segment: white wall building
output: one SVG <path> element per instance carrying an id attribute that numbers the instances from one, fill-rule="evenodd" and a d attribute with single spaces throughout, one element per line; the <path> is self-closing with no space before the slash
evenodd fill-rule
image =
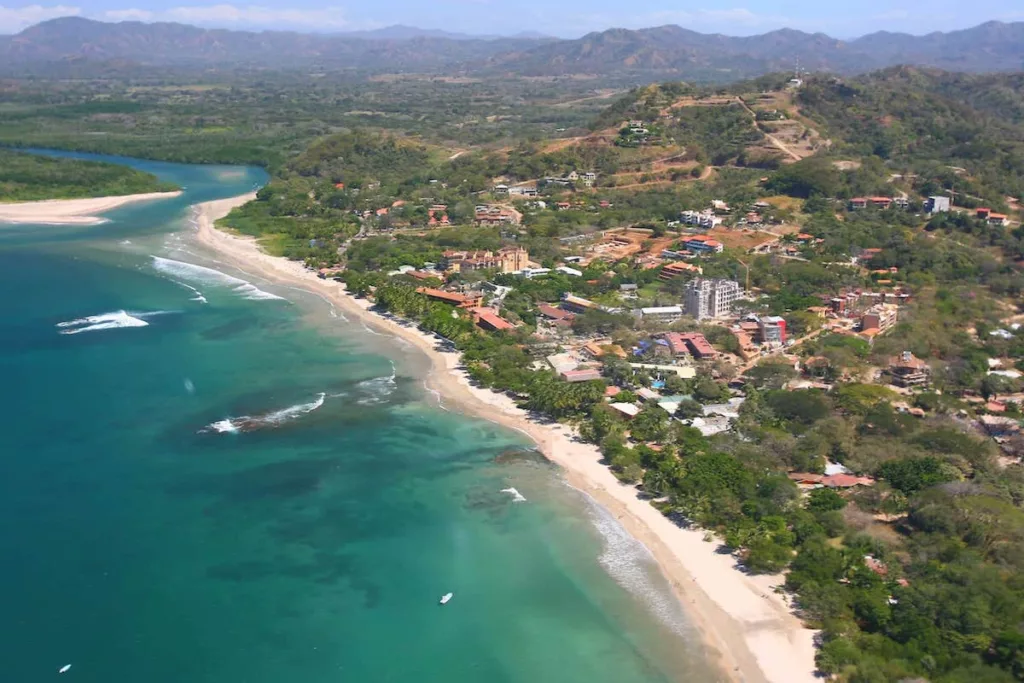
<path id="1" fill-rule="evenodd" d="M 741 296 L 742 290 L 736 281 L 721 279 L 713 279 L 697 278 L 687 283 L 685 293 L 685 309 L 687 314 L 699 319 L 727 317 L 731 312 L 734 302 Z"/>

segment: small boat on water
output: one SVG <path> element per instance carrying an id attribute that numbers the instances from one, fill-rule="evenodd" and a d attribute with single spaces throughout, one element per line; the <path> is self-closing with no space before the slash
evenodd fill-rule
<path id="1" fill-rule="evenodd" d="M 444 605 L 448 603 L 452 598 L 454 594 L 450 592 L 441 597 L 439 604 Z"/>
<path id="2" fill-rule="evenodd" d="M 67 664 L 63 666 L 58 670 L 58 674 L 63 674 L 70 670 L 72 665 L 71 664 Z"/>

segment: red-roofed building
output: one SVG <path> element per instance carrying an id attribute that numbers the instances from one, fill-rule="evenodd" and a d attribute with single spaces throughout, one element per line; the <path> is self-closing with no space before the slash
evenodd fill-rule
<path id="1" fill-rule="evenodd" d="M 570 320 L 574 318 L 575 314 L 556 307 L 549 304 L 544 303 L 538 305 L 538 311 L 540 315 L 547 319 L 556 321 L 561 320 Z"/>
<path id="2" fill-rule="evenodd" d="M 720 253 L 724 247 L 720 242 L 707 235 L 696 235 L 686 239 L 683 243 L 684 248 L 689 251 L 697 253 Z"/>
<path id="3" fill-rule="evenodd" d="M 673 356 L 677 357 L 690 356 L 700 360 L 717 358 L 717 352 L 701 333 L 681 333 L 671 332 L 663 335 L 663 339 L 667 341 Z"/>
<path id="4" fill-rule="evenodd" d="M 820 483 L 824 486 L 830 488 L 850 488 L 858 486 L 871 486 L 876 482 L 870 477 L 860 477 L 849 474 L 836 474 L 822 477 Z"/>
<path id="5" fill-rule="evenodd" d="M 702 267 L 692 264 L 684 262 L 673 262 L 664 267 L 658 276 L 659 280 L 668 281 L 687 273 L 691 273 L 702 274 Z"/>
<path id="6" fill-rule="evenodd" d="M 991 213 L 987 219 L 988 224 L 992 226 L 1005 226 L 1008 222 L 1008 216 L 1003 214 Z"/>
<path id="7" fill-rule="evenodd" d="M 983 207 L 976 209 L 976 216 L 978 219 L 987 220 L 991 213 L 991 209 Z"/>
<path id="8" fill-rule="evenodd" d="M 600 380 L 602 376 L 598 369 L 582 369 L 578 370 L 568 370 L 560 373 L 561 377 L 566 381 L 572 383 L 596 380 Z"/>
<path id="9" fill-rule="evenodd" d="M 468 296 L 453 292 L 448 292 L 434 288 L 420 287 L 415 291 L 426 296 L 431 299 L 463 308 L 471 308 L 478 307 L 482 301 L 482 297 L 478 296 Z"/>
<path id="10" fill-rule="evenodd" d="M 479 307 L 471 309 L 473 315 L 475 324 L 484 329 L 491 331 L 503 331 L 513 329 L 514 325 L 497 314 L 491 309 Z"/>

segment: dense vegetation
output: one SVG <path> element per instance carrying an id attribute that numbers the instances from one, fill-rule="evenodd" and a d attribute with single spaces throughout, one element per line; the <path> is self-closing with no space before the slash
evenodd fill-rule
<path id="1" fill-rule="evenodd" d="M 1004 453 L 1024 454 L 1024 442 L 997 447 L 970 427 L 989 398 L 1022 390 L 1020 379 L 989 374 L 992 361 L 1024 364 L 1024 331 L 1006 331 L 1024 296 L 1024 234 L 1013 198 L 1024 194 L 1024 115 L 1019 76 L 960 76 L 899 69 L 850 80 L 811 76 L 800 90 L 787 89 L 788 73 L 728 88 L 702 89 L 678 83 L 634 89 L 615 101 L 573 82 L 316 78 L 268 74 L 203 83 L 18 82 L 0 107 L 0 140 L 140 154 L 159 158 L 259 163 L 270 167 L 273 181 L 223 222 L 233 229 L 264 238 L 267 248 L 315 266 L 343 266 L 348 290 L 445 338 L 460 351 L 474 381 L 512 397 L 532 412 L 575 424 L 621 480 L 639 486 L 667 516 L 715 531 L 752 572 L 783 572 L 803 619 L 824 633 L 818 668 L 845 683 L 927 680 L 937 683 L 995 683 L 1024 679 L 1024 470 Z M 678 304 L 688 278 L 659 279 L 663 267 L 611 258 L 532 280 L 486 271 L 414 277 L 392 271 L 438 262 L 447 248 L 493 250 L 515 242 L 542 266 L 555 267 L 581 243 L 558 240 L 631 224 L 678 246 L 687 229 L 677 224 L 682 209 L 706 209 L 715 199 L 731 204 L 730 237 L 748 234 L 745 213 L 758 206 L 781 249 L 756 255 L 736 246 L 699 260 L 705 276 L 747 280 L 756 295 L 738 305 L 744 311 L 785 316 L 797 358 L 773 358 L 752 367 L 706 361 L 695 378 L 663 377 L 664 393 L 683 397 L 674 416 L 650 402 L 629 422 L 602 400 L 610 384 L 630 403 L 657 378 L 618 359 L 605 359 L 602 380 L 568 384 L 539 362 L 561 342 L 537 339 L 538 307 L 572 291 L 609 307 L 577 316 L 572 332 L 603 337 L 647 362 L 658 362 L 656 350 L 641 350 L 663 326 L 621 312 L 620 285 L 637 285 L 628 307 Z M 825 321 L 809 308 L 855 290 L 910 291 L 894 328 L 870 340 L 844 330 L 820 332 Z M 493 284 L 512 288 L 498 306 L 503 317 L 519 326 L 507 332 L 483 333 L 467 312 L 428 299 L 415 288 L 443 282 L 453 285 Z M 814 155 L 799 161 L 770 154 L 760 123 L 784 119 L 829 138 Z M 892 356 L 907 350 L 927 362 L 932 375 L 930 390 L 901 395 L 877 380 Z M 821 473 L 827 461 L 878 481 L 855 491 L 799 490 L 787 472 Z M 948 194 L 959 209 L 984 205 L 1012 214 L 1010 227 L 994 227 L 968 211 L 926 216 L 921 201 L 930 194 Z M 598 173 L 595 188 L 541 181 L 537 201 L 501 196 L 493 185 L 564 177 L 572 171 Z M 729 431 L 708 438 L 687 424 L 740 394 L 746 399 Z M 684 319 L 670 329 L 703 332 L 720 353 L 737 353 L 740 342 L 726 327 Z M 522 225 L 474 226 L 476 204 L 516 206 Z M 851 210 L 850 197 L 905 196 L 906 208 Z M 633 119 L 649 130 L 620 135 L 619 125 Z M 800 373 L 816 389 L 790 386 Z"/>
<path id="2" fill-rule="evenodd" d="M 0 201 L 27 201 L 124 195 L 162 191 L 171 191 L 178 188 L 172 184 L 161 182 L 154 175 L 117 164 L 52 157 L 0 150 Z"/>

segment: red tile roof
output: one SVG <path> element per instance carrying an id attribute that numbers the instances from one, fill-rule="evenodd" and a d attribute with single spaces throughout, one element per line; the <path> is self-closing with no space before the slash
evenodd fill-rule
<path id="1" fill-rule="evenodd" d="M 448 292 L 433 288 L 421 287 L 416 290 L 417 292 L 425 295 L 431 298 L 457 305 L 463 305 L 473 300 L 461 294 L 452 292 Z"/>
<path id="2" fill-rule="evenodd" d="M 487 308 L 475 308 L 472 311 L 477 324 L 490 330 L 499 331 L 513 329 L 514 325 Z"/>
<path id="3" fill-rule="evenodd" d="M 561 320 L 573 317 L 572 313 L 548 304 L 538 304 L 538 310 L 541 315 L 552 320 Z"/>

